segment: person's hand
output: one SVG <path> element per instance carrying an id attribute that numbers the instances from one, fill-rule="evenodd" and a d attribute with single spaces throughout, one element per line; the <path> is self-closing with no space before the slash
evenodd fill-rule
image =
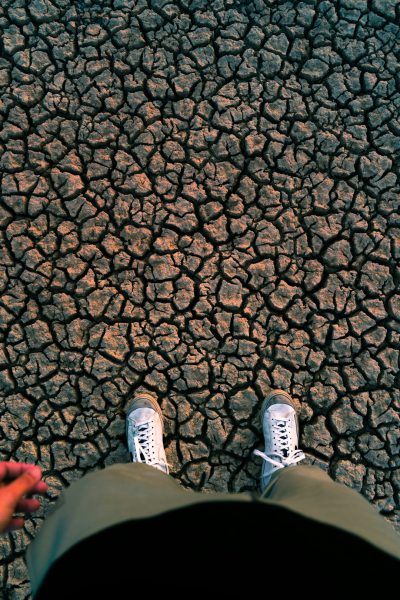
<path id="1" fill-rule="evenodd" d="M 23 528 L 25 522 L 23 517 L 13 517 L 14 513 L 32 513 L 39 509 L 41 505 L 39 500 L 27 497 L 33 494 L 43 494 L 48 490 L 48 485 L 43 481 L 41 481 L 42 474 L 41 470 L 38 466 L 31 464 L 6 461 L 0 463 L 0 533 L 5 533 Z"/>

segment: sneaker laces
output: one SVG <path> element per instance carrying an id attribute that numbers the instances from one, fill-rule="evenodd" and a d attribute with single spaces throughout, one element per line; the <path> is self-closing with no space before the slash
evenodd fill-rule
<path id="1" fill-rule="evenodd" d="M 157 465 L 163 466 L 165 464 L 167 468 L 171 466 L 167 461 L 159 463 L 155 450 L 155 429 L 153 419 L 133 426 L 133 437 L 135 457 L 133 458 L 138 462 L 145 462 L 147 464 L 152 466 Z M 144 461 L 141 458 L 141 454 L 144 458 Z"/>
<path id="2" fill-rule="evenodd" d="M 288 425 L 291 420 L 290 416 L 286 418 L 283 417 L 279 418 L 271 418 L 273 435 L 277 443 L 277 449 L 267 454 L 257 449 L 252 452 L 270 463 L 278 469 L 294 464 L 306 458 L 305 454 L 302 450 L 297 448 L 290 450 L 289 446 L 290 442 L 290 435 L 288 429 Z M 277 459 L 271 458 L 276 455 Z"/>

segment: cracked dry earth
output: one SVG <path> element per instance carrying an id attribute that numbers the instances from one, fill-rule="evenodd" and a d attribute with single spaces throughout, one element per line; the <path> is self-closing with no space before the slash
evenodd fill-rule
<path id="1" fill-rule="evenodd" d="M 361 492 L 398 529 L 400 520 L 399 381 L 400 295 L 399 289 L 400 3 L 394 0 L 276 1 L 60 0 L 2 0 L 0 11 L 0 73 L 1 281 L 0 314 L 1 458 L 40 463 L 51 489 L 42 509 L 21 531 L 0 539 L 1 598 L 30 598 L 24 550 L 63 488 L 86 473 L 129 458 L 125 444 L 124 407 L 131 391 L 150 390 L 157 394 L 165 416 L 167 459 L 181 484 L 198 490 L 248 490 L 257 487 L 262 462 L 251 453 L 262 444 L 259 417 L 262 399 L 272 386 L 289 390 L 299 410 L 302 446 L 309 462 L 327 470 L 332 478 Z"/>

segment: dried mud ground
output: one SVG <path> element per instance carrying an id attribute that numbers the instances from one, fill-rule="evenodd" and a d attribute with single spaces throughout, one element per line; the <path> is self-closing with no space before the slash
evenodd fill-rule
<path id="1" fill-rule="evenodd" d="M 251 452 L 262 444 L 259 417 L 262 399 L 271 387 L 289 390 L 300 412 L 300 443 L 309 461 L 327 470 L 332 478 L 359 491 L 399 530 L 400 455 L 399 450 L 400 237 L 399 233 L 400 67 L 400 2 L 392 0 L 283 1 L 55 0 L 2 0 L 0 10 L 0 291 L 0 459 L 40 463 L 51 489 L 42 509 L 22 531 L 0 538 L 1 597 L 22 600 L 30 597 L 24 550 L 62 489 L 86 473 L 128 459 L 124 431 L 124 406 L 132 391 L 150 390 L 157 395 L 165 417 L 165 446 L 173 477 L 195 490 L 246 490 L 256 488 L 262 463 Z"/>

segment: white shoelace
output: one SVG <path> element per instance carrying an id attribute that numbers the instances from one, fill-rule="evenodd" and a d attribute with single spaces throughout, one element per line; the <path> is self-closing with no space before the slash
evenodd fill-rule
<path id="1" fill-rule="evenodd" d="M 290 442 L 290 435 L 288 430 L 288 426 L 291 418 L 272 418 L 272 432 L 275 442 L 276 450 L 273 451 L 267 454 L 257 449 L 252 452 L 259 456 L 277 468 L 283 468 L 290 465 L 295 464 L 306 457 L 303 451 L 299 449 L 290 450 L 289 446 Z M 272 458 L 272 456 L 276 456 L 279 460 Z M 286 451 L 286 456 L 284 455 L 284 451 Z"/>
<path id="2" fill-rule="evenodd" d="M 138 462 L 143 462 L 140 455 L 144 455 L 144 462 L 149 465 L 162 464 L 165 463 L 159 463 L 155 451 L 155 430 L 153 421 L 149 420 L 133 427 L 133 436 L 135 455 L 134 459 Z M 169 463 L 165 462 L 168 467 L 170 467 Z"/>
<path id="3" fill-rule="evenodd" d="M 152 465 L 156 462 L 154 436 L 154 425 L 152 421 L 147 421 L 134 427 L 134 434 L 133 438 L 135 451 L 135 457 L 138 462 L 143 462 L 140 455 L 144 455 L 144 463 Z"/>

